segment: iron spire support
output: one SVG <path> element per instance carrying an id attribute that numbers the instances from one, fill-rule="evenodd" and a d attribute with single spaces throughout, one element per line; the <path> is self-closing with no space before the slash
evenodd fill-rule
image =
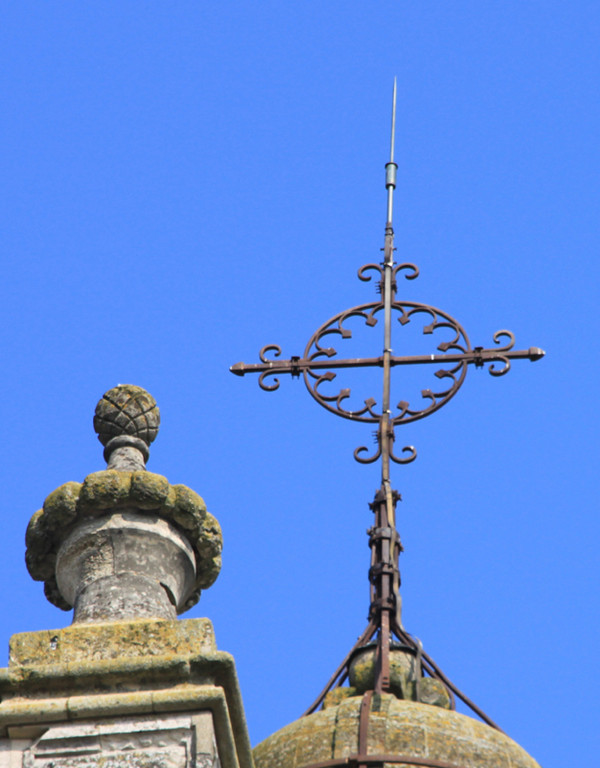
<path id="1" fill-rule="evenodd" d="M 416 640 L 403 629 L 401 618 L 400 579 L 398 560 L 402 547 L 395 525 L 395 508 L 400 496 L 391 486 L 390 463 L 407 464 L 417 458 L 414 446 L 405 446 L 398 456 L 394 451 L 395 427 L 429 416 L 449 402 L 463 384 L 469 366 L 486 367 L 492 376 L 499 377 L 509 372 L 513 360 L 539 361 L 546 353 L 538 347 L 514 350 L 515 339 L 511 331 L 499 330 L 493 336 L 494 347 L 472 346 L 464 329 L 451 315 L 431 305 L 396 299 L 397 279 L 401 272 L 407 280 L 415 280 L 420 272 L 412 263 L 394 263 L 393 201 L 398 167 L 394 160 L 397 85 L 394 79 L 391 133 L 390 159 L 386 165 L 387 212 L 382 264 L 368 263 L 358 270 L 360 281 L 369 282 L 374 272 L 379 278 L 377 286 L 380 297 L 377 301 L 352 307 L 335 315 L 318 328 L 309 340 L 302 355 L 281 360 L 281 347 L 271 343 L 260 350 L 258 364 L 237 363 L 229 368 L 234 375 L 259 374 L 258 384 L 264 391 L 275 391 L 280 387 L 279 374 L 302 378 L 311 396 L 329 412 L 350 420 L 377 425 L 377 449 L 370 455 L 367 446 L 355 448 L 354 457 L 361 465 L 381 461 L 381 485 L 371 506 L 375 516 L 374 526 L 369 530 L 369 544 L 371 548 L 370 589 L 370 607 L 367 627 L 306 714 L 313 712 L 321 705 L 328 691 L 344 682 L 353 653 L 376 638 L 375 693 L 390 690 L 390 643 L 393 635 L 414 651 L 423 671 L 441 682 L 447 689 L 453 707 L 455 694 L 489 725 L 499 728 L 445 676 Z M 333 346 L 326 346 L 332 335 L 343 341 L 352 339 L 352 330 L 345 325 L 348 320 L 360 318 L 369 327 L 375 327 L 383 314 L 383 351 L 377 357 L 343 358 Z M 382 368 L 383 379 L 381 409 L 371 396 L 355 411 L 345 406 L 351 395 L 350 388 L 335 389 L 332 384 L 341 369 Z M 402 400 L 391 406 L 391 371 L 397 366 L 438 366 L 434 374 L 441 384 L 421 390 L 422 404 Z M 438 334 L 439 341 L 430 354 L 399 356 L 393 354 L 391 337 L 395 319 L 401 328 L 421 320 L 424 335 Z"/>

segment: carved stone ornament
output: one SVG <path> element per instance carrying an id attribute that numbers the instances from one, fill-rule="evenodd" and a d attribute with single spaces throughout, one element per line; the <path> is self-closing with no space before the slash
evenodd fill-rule
<path id="1" fill-rule="evenodd" d="M 201 497 L 185 485 L 170 485 L 166 477 L 145 471 L 149 443 L 156 437 L 160 418 L 155 401 L 144 389 L 130 385 L 120 385 L 106 392 L 97 406 L 93 423 L 104 446 L 109 469 L 89 474 L 82 483 L 68 482 L 47 496 L 42 509 L 33 515 L 26 533 L 26 564 L 33 579 L 44 581 L 47 600 L 65 610 L 75 608 L 74 622 L 88 622 L 152 617 L 170 619 L 192 607 L 198 600 L 202 589 L 209 587 L 217 578 L 221 564 L 222 537 L 218 522 L 207 510 Z"/>
<path id="2" fill-rule="evenodd" d="M 216 768 L 219 764 L 211 712 L 190 716 L 164 716 L 160 718 L 141 716 L 136 718 L 108 719 L 97 722 L 86 722 L 52 726 L 23 754 L 23 768 L 112 768 L 210 768 Z"/>

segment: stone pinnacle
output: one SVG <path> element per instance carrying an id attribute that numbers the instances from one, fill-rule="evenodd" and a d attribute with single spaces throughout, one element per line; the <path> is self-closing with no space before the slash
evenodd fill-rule
<path id="1" fill-rule="evenodd" d="M 88 475 L 82 483 L 68 482 L 51 493 L 29 523 L 26 539 L 26 563 L 32 578 L 45 582 L 45 595 L 52 603 L 66 610 L 74 608 L 74 622 L 100 622 L 147 618 L 172 619 L 196 604 L 201 591 L 213 583 L 220 571 L 222 542 L 219 524 L 207 510 L 201 497 L 186 485 L 171 485 L 165 477 L 145 471 L 149 445 L 157 435 L 161 418 L 153 396 L 138 386 L 120 385 L 105 393 L 96 407 L 94 427 L 105 450 L 107 469 Z"/>

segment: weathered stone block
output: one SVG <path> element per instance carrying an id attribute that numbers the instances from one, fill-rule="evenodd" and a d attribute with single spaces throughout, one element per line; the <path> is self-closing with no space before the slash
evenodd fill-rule
<path id="1" fill-rule="evenodd" d="M 52 726 L 23 753 L 23 768 L 119 768 L 191 768 L 198 765 L 198 757 L 204 766 L 217 766 L 218 760 L 214 731 L 210 712 L 193 719 L 189 716 L 140 717 L 136 718 L 108 719 L 104 721 Z M 198 752 L 198 747 L 205 751 Z M 197 730 L 201 731 L 199 739 Z"/>
<path id="2" fill-rule="evenodd" d="M 10 641 L 9 666 L 46 666 L 56 664 L 70 664 L 104 659 L 143 658 L 169 655 L 183 657 L 216 651 L 213 624 L 206 618 L 172 621 L 139 619 L 134 621 L 89 625 L 73 625 L 63 629 L 24 633 L 13 635 Z"/>
<path id="3" fill-rule="evenodd" d="M 60 630 L 18 634 L 11 639 L 10 668 L 0 670 L 0 768 L 82 768 L 144 768 L 171 767 L 164 760 L 179 760 L 172 765 L 201 768 L 253 768 L 239 689 L 231 655 L 216 651 L 211 621 L 194 619 L 181 621 L 140 620 L 91 625 L 77 624 Z M 186 736 L 171 740 L 173 721 L 186 718 Z M 191 750 L 179 749 L 191 732 Z"/>

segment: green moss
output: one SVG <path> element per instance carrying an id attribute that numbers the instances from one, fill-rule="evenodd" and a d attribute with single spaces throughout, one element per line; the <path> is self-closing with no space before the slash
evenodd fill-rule
<path id="1" fill-rule="evenodd" d="M 64 609 L 70 608 L 60 595 L 54 576 L 56 553 L 70 527 L 81 517 L 104 514 L 127 507 L 162 517 L 180 529 L 193 547 L 196 556 L 197 576 L 194 590 L 185 606 L 186 610 L 198 601 L 201 589 L 207 588 L 217 579 L 221 566 L 222 534 L 217 520 L 207 512 L 203 499 L 191 489 L 183 485 L 170 486 L 166 477 L 145 471 L 132 473 L 113 470 L 105 470 L 89 474 L 82 484 L 71 482 L 60 487 L 47 497 L 43 509 L 35 513 L 28 526 L 26 538 L 27 549 L 26 563 L 30 573 L 34 579 L 46 582 L 46 597 L 54 604 Z"/>
<path id="2" fill-rule="evenodd" d="M 198 550 L 203 558 L 213 558 L 219 556 L 222 550 L 222 535 L 220 525 L 214 516 L 207 512 L 204 519 L 202 527 L 202 535 L 197 544 Z"/>
<path id="3" fill-rule="evenodd" d="M 133 505 L 138 508 L 144 510 L 156 510 L 162 508 L 169 495 L 169 484 L 167 479 L 163 476 L 145 471 L 131 473 L 131 485 L 129 498 Z"/>
<path id="4" fill-rule="evenodd" d="M 163 503 L 162 508 L 163 512 L 168 519 L 172 518 L 174 509 L 175 509 L 177 497 L 176 487 L 169 484 L 167 495 Z"/>
<path id="5" fill-rule="evenodd" d="M 39 547 L 41 541 L 45 539 L 45 532 L 43 524 L 43 518 L 44 510 L 40 509 L 34 513 L 28 525 L 25 540 L 27 548 L 34 547 Z M 48 542 L 49 547 L 52 542 Z"/>
<path id="6" fill-rule="evenodd" d="M 44 526 L 49 530 L 59 529 L 69 525 L 76 519 L 77 513 L 77 504 L 82 486 L 79 482 L 68 482 L 58 488 L 49 495 L 44 502 L 43 508 L 44 516 Z"/>
<path id="7" fill-rule="evenodd" d="M 196 492 L 184 485 L 173 485 L 176 496 L 172 514 L 172 518 L 174 522 L 185 530 L 190 531 L 197 535 L 200 533 L 202 523 L 207 513 L 205 504 L 203 500 Z"/>
<path id="8" fill-rule="evenodd" d="M 93 512 L 112 508 L 127 500 L 129 495 L 131 483 L 131 473 L 105 470 L 88 475 L 85 479 L 81 489 L 78 504 L 78 512 Z"/>
<path id="9" fill-rule="evenodd" d="M 207 588 L 216 580 L 221 568 L 222 534 L 218 522 L 211 514 L 207 512 L 203 522 L 201 534 L 193 544 L 197 553 L 197 573 L 196 586 L 202 588 Z"/>
<path id="10" fill-rule="evenodd" d="M 37 581 L 44 581 L 54 575 L 56 557 L 55 553 L 49 551 L 53 543 L 48 539 L 40 539 L 26 550 L 25 560 L 27 568 L 32 578 Z"/>

